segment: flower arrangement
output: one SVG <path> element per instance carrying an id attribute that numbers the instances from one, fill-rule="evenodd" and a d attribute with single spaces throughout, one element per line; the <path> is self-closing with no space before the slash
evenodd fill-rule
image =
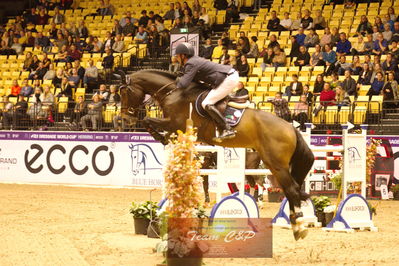
<path id="1" fill-rule="evenodd" d="M 394 193 L 399 192 L 399 184 L 392 184 L 391 188 L 389 189 Z"/>
<path id="2" fill-rule="evenodd" d="M 381 144 L 381 140 L 379 138 L 379 140 L 372 138 L 368 141 L 367 145 L 366 154 L 366 179 L 367 184 L 371 184 L 371 180 L 372 170 L 374 166 L 377 152 L 377 147 Z"/>
<path id="3" fill-rule="evenodd" d="M 283 191 L 281 188 L 277 187 L 270 187 L 267 189 L 268 193 L 282 193 Z"/>

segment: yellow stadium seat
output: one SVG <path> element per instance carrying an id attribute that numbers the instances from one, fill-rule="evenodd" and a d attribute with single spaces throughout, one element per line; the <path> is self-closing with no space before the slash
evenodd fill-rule
<path id="1" fill-rule="evenodd" d="M 336 120 L 336 116 L 338 112 L 338 106 L 327 106 L 327 108 L 325 112 L 325 123 L 328 124 L 334 124 Z"/>
<path id="2" fill-rule="evenodd" d="M 339 124 L 346 124 L 350 119 L 350 107 L 348 106 L 342 106 L 338 114 L 338 119 L 337 119 Z"/>
<path id="3" fill-rule="evenodd" d="M 356 106 L 353 115 L 353 123 L 356 124 L 363 124 L 366 118 L 367 108 L 368 107 L 360 106 Z"/>

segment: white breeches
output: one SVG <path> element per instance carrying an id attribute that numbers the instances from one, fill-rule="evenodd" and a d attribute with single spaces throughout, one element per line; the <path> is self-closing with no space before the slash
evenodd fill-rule
<path id="1" fill-rule="evenodd" d="M 234 89 L 238 86 L 239 80 L 239 76 L 238 72 L 233 69 L 232 69 L 230 73 L 233 71 L 235 72 L 227 76 L 226 77 L 222 83 L 216 88 L 211 90 L 207 96 L 203 101 L 201 106 L 205 109 L 206 105 L 214 104 L 228 95 L 233 92 Z"/>

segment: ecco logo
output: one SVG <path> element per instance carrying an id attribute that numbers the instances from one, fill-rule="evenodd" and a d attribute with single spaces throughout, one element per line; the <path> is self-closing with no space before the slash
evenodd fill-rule
<path id="1" fill-rule="evenodd" d="M 41 164 L 34 169 L 33 165 L 44 152 L 43 148 L 37 144 L 31 144 L 30 149 L 25 151 L 24 159 L 25 165 L 28 171 L 35 174 L 41 172 L 44 166 Z M 103 145 L 96 148 L 91 156 L 91 165 L 96 173 L 101 176 L 105 176 L 109 174 L 112 170 L 114 165 L 114 156 L 112 151 L 109 152 L 110 162 L 108 168 L 105 170 L 101 170 L 97 167 L 96 162 L 96 158 L 98 154 L 102 151 L 108 152 L 108 147 Z M 63 165 L 57 169 L 52 165 L 51 160 L 52 153 L 56 150 L 60 151 L 64 154 L 66 154 L 66 149 L 62 145 L 56 144 L 49 148 L 47 152 L 46 159 L 46 164 L 49 170 L 54 174 L 60 174 L 64 172 L 67 166 Z M 73 161 L 74 154 L 78 151 L 83 151 L 87 155 L 89 154 L 89 150 L 85 146 L 81 145 L 76 145 L 69 153 L 68 161 L 71 171 L 77 175 L 82 175 L 86 173 L 89 168 L 87 165 L 81 169 L 78 169 L 74 166 Z M 29 153 L 33 150 L 37 150 L 33 157 L 29 160 Z"/>

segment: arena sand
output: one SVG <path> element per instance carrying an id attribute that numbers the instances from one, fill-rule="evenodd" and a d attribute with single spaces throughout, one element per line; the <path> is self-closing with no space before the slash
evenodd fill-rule
<path id="1" fill-rule="evenodd" d="M 133 234 L 133 220 L 128 212 L 131 201 L 149 199 L 149 192 L 142 190 L 96 188 L 85 188 L 56 186 L 0 184 L 0 265 L 138 265 L 142 266 L 155 265 L 162 262 L 162 256 L 151 251 L 159 240 Z M 319 229 L 311 229 L 306 239 L 296 242 L 290 230 L 282 229 L 273 229 L 273 259 L 204 259 L 205 265 L 302 265 L 306 264 L 319 265 L 399 265 L 399 255 L 397 249 L 399 242 L 399 201 L 375 202 L 371 203 L 377 206 L 377 215 L 374 221 L 380 232 L 357 232 L 353 234 L 324 232 Z M 261 212 L 262 217 L 273 217 L 276 213 L 280 204 L 265 202 Z M 154 192 L 154 200 L 160 200 L 161 192 Z"/>

